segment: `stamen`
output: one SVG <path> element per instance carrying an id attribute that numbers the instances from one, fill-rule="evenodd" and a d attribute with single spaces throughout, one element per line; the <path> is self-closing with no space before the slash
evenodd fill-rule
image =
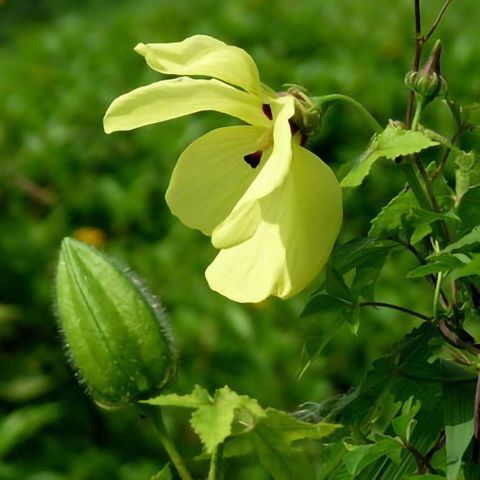
<path id="1" fill-rule="evenodd" d="M 269 104 L 263 104 L 262 106 L 262 110 L 264 114 L 265 114 L 268 119 L 272 120 L 273 118 L 273 116 L 271 108 Z"/>
<path id="2" fill-rule="evenodd" d="M 251 168 L 255 168 L 259 165 L 262 155 L 263 152 L 260 150 L 249 154 L 248 154 L 244 156 L 244 160 Z"/>

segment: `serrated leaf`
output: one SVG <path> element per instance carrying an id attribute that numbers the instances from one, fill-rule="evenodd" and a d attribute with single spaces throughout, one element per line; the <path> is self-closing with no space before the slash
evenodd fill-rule
<path id="1" fill-rule="evenodd" d="M 457 167 L 455 171 L 455 185 L 457 204 L 471 186 L 475 185 L 480 180 L 480 165 L 476 162 L 476 158 L 474 152 L 464 152 L 462 151 L 457 153 L 455 160 Z"/>
<path id="2" fill-rule="evenodd" d="M 248 416 L 248 420 L 247 428 L 254 428 L 257 418 L 266 415 L 256 401 L 245 396 L 240 396 L 227 387 L 224 387 L 216 391 L 212 404 L 200 406 L 192 415 L 190 421 L 193 429 L 198 435 L 205 446 L 208 453 L 210 453 L 232 433 L 232 425 L 234 421 L 236 410 L 243 409 L 248 411 L 240 413 L 244 416 Z"/>
<path id="3" fill-rule="evenodd" d="M 369 236 L 374 237 L 383 238 L 390 237 L 394 231 L 395 232 L 402 228 L 402 221 L 405 216 L 411 215 L 414 209 L 420 207 L 411 190 L 403 190 L 386 205 L 372 221 Z"/>
<path id="4" fill-rule="evenodd" d="M 358 162 L 341 182 L 342 187 L 355 187 L 361 184 L 363 180 L 368 174 L 375 161 L 383 157 L 393 160 L 398 157 L 412 154 L 433 146 L 437 145 L 438 142 L 430 139 L 427 135 L 419 131 L 405 130 L 391 122 L 382 133 L 374 136 L 368 149 Z"/>
<path id="5" fill-rule="evenodd" d="M 151 480 L 172 480 L 172 477 L 170 469 L 168 464 L 164 466 L 164 468 L 152 477 L 151 476 Z"/>
<path id="6" fill-rule="evenodd" d="M 212 404 L 213 400 L 206 390 L 197 385 L 196 385 L 192 393 L 187 395 L 168 394 L 159 396 L 145 401 L 142 403 L 147 403 L 152 405 L 165 406 L 171 406 L 189 408 L 197 408 L 202 406 Z"/>
<path id="7" fill-rule="evenodd" d="M 398 440 L 390 437 L 384 437 L 372 444 L 364 445 L 347 445 L 348 454 L 347 452 L 343 458 L 343 461 L 346 466 L 349 473 L 355 476 L 360 473 L 363 469 L 380 458 L 386 456 L 390 457 L 395 462 L 399 462 L 403 447 Z"/>
<path id="8" fill-rule="evenodd" d="M 232 425 L 234 418 L 234 406 L 222 403 L 213 407 L 201 407 L 193 413 L 190 420 L 190 424 L 205 446 L 208 453 L 212 453 L 216 447 L 226 439 L 231 433 Z"/>
<path id="9" fill-rule="evenodd" d="M 444 410 L 446 442 L 447 466 L 447 474 L 448 480 L 456 480 L 460 471 L 463 456 L 469 445 L 473 436 L 474 426 L 474 412 L 475 386 L 475 382 L 467 383 L 452 382 L 443 384 Z"/>

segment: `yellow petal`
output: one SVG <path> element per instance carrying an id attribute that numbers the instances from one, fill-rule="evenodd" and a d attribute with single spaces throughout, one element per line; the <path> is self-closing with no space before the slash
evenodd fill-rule
<path id="1" fill-rule="evenodd" d="M 235 206 L 230 214 L 212 233 L 212 244 L 217 248 L 228 248 L 247 240 L 255 231 L 261 219 L 259 200 L 277 188 L 283 181 L 288 173 L 292 157 L 291 144 L 291 132 L 289 122 L 294 113 L 294 107 L 293 98 L 289 96 L 279 98 L 271 103 L 274 121 L 273 140 L 273 148 L 260 175 L 257 176 L 243 196 Z"/>
<path id="2" fill-rule="evenodd" d="M 215 79 L 206 80 L 181 77 L 176 79 L 161 81 L 134 90 L 114 100 L 107 111 L 104 118 L 104 128 L 107 133 L 120 130 L 129 130 L 143 126 L 179 117 L 201 111 L 210 110 L 221 112 L 238 118 L 248 123 L 260 125 L 267 125 L 271 123 L 262 111 L 262 104 L 259 98 L 251 94 L 239 90 Z"/>
<path id="3" fill-rule="evenodd" d="M 212 289 L 233 300 L 240 302 L 258 302 L 270 295 L 286 298 L 305 288 L 321 270 L 327 261 L 341 226 L 342 218 L 342 207 L 341 190 L 338 182 L 329 167 L 313 154 L 301 147 L 294 145 L 290 172 L 281 186 L 259 202 L 261 211 L 261 221 L 254 235 L 247 241 L 231 248 L 220 251 L 206 272 L 207 281 Z"/>
<path id="4" fill-rule="evenodd" d="M 260 81 L 257 68 L 251 57 L 243 50 L 237 47 L 228 45 L 221 41 L 205 35 L 197 35 L 180 42 L 173 43 L 139 44 L 134 49 L 140 54 L 144 56 L 147 63 L 151 68 L 162 73 L 178 75 L 198 75 L 212 77 L 242 88 L 250 92 L 260 94 Z"/>
<path id="5" fill-rule="evenodd" d="M 264 127 L 244 126 L 234 126 L 214 130 L 194 141 L 181 155 L 174 169 L 166 195 L 167 202 L 172 212 L 187 226 L 201 230 L 205 234 L 210 235 L 213 229 L 227 216 L 251 183 L 262 169 L 264 163 L 260 163 L 257 168 L 253 168 L 245 162 L 244 156 L 259 150 L 259 141 L 268 129 Z"/>

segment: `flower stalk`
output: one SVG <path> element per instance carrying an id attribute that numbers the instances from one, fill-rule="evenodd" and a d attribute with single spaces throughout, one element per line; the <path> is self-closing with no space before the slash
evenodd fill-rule
<path id="1" fill-rule="evenodd" d="M 332 105 L 336 103 L 344 103 L 356 109 L 359 114 L 363 117 L 371 128 L 377 133 L 381 133 L 383 131 L 383 127 L 380 124 L 375 118 L 361 103 L 354 99 L 346 95 L 340 94 L 332 94 L 314 98 L 317 107 L 321 111 L 325 111 Z"/>
<path id="2" fill-rule="evenodd" d="M 161 443 L 182 480 L 193 480 L 193 478 L 188 470 L 182 457 L 176 448 L 166 428 L 160 408 L 147 405 L 142 405 L 141 410 L 150 418 L 156 429 Z"/>

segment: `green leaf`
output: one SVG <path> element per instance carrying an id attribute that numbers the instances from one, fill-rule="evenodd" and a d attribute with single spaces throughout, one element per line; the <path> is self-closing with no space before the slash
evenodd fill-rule
<path id="1" fill-rule="evenodd" d="M 469 263 L 465 264 L 458 268 L 453 271 L 451 276 L 453 280 L 464 277 L 469 276 L 480 276 L 480 254 L 475 254 Z"/>
<path id="2" fill-rule="evenodd" d="M 257 418 L 266 415 L 256 401 L 245 396 L 240 396 L 225 386 L 221 389 L 216 391 L 212 404 L 201 406 L 192 414 L 190 421 L 193 429 L 198 435 L 205 446 L 208 453 L 212 453 L 214 449 L 226 439 L 232 432 L 232 425 L 234 421 L 236 410 L 241 409 L 247 410 L 249 412 L 242 412 L 243 416 L 249 417 L 246 422 L 249 428 L 254 428 Z"/>
<path id="3" fill-rule="evenodd" d="M 400 229 L 403 227 L 403 218 L 412 214 L 414 209 L 420 207 L 411 190 L 403 190 L 387 204 L 371 222 L 371 228 L 368 235 L 372 237 L 385 238 L 390 237 Z"/>
<path id="4" fill-rule="evenodd" d="M 403 404 L 402 408 L 401 415 L 395 418 L 392 423 L 392 426 L 396 435 L 401 438 L 405 445 L 410 442 L 411 434 L 416 424 L 415 417 L 420 410 L 421 404 L 419 401 L 415 401 L 413 395 Z"/>
<path id="5" fill-rule="evenodd" d="M 394 346 L 390 354 L 376 361 L 364 381 L 344 407 L 342 411 L 341 423 L 355 426 L 360 429 L 371 428 L 373 420 L 378 418 L 378 407 L 385 403 L 385 399 L 392 395 L 398 401 L 405 402 L 412 396 L 423 405 L 422 411 L 434 405 L 434 399 L 440 398 L 440 387 L 431 380 L 436 378 L 437 382 L 440 376 L 438 361 L 430 364 L 429 360 L 442 341 L 436 328 L 432 324 L 424 323 L 421 327 L 417 328 Z M 396 412 L 392 410 L 391 416 L 392 420 Z"/>
<path id="6" fill-rule="evenodd" d="M 438 144 L 438 142 L 432 140 L 426 135 L 419 131 L 405 130 L 391 122 L 382 133 L 374 136 L 367 150 L 360 160 L 352 169 L 342 181 L 341 184 L 344 187 L 355 187 L 361 184 L 364 178 L 368 175 L 371 168 L 375 161 L 383 157 L 393 160 L 398 157 L 415 153 Z"/>
<path id="7" fill-rule="evenodd" d="M 411 221 L 415 228 L 409 242 L 414 245 L 420 241 L 432 231 L 430 225 L 438 221 L 443 221 L 447 222 L 456 221 L 461 221 L 453 212 L 439 213 L 417 208 L 413 212 L 413 217 Z"/>
<path id="8" fill-rule="evenodd" d="M 451 210 L 453 206 L 453 193 L 444 179 L 440 177 L 433 183 L 433 189 L 442 212 L 441 213 L 429 211 L 421 209 L 411 190 L 407 189 L 403 190 L 386 205 L 372 221 L 369 236 L 380 238 L 391 238 L 398 235 L 400 230 L 403 230 L 410 239 L 411 244 L 417 243 L 423 238 L 431 232 L 431 224 L 438 221 L 442 221 L 451 222 L 460 220 Z M 432 164 L 427 167 L 427 171 L 430 172 L 434 169 L 434 165 Z"/>
<path id="9" fill-rule="evenodd" d="M 468 230 L 472 229 L 479 224 L 480 200 L 480 186 L 475 186 L 468 189 L 463 196 L 458 206 L 457 212 L 464 226 Z"/>
<path id="10" fill-rule="evenodd" d="M 443 384 L 444 411 L 446 442 L 447 466 L 447 474 L 448 480 L 456 480 L 460 471 L 463 456 L 469 445 L 473 436 L 474 426 L 474 415 L 475 381 L 469 383 L 465 382 L 452 382 Z"/>
<path id="11" fill-rule="evenodd" d="M 255 399 L 239 395 L 226 386 L 216 391 L 213 399 L 205 389 L 196 385 L 191 395 L 180 395 L 172 394 L 159 396 L 145 402 L 153 405 L 182 407 L 195 409 L 190 419 L 190 423 L 209 453 L 210 453 L 232 433 L 239 433 L 249 429 L 253 429 L 259 420 L 266 415 Z M 238 431 L 233 432 L 233 426 L 239 426 Z"/>
<path id="12" fill-rule="evenodd" d="M 292 444 L 300 440 L 325 438 L 342 426 L 323 422 L 312 424 L 305 422 L 279 410 L 268 408 L 266 417 L 262 419 L 251 433 L 261 465 L 270 473 L 275 480 L 298 480 L 298 473 L 302 471 L 302 480 L 314 479 L 315 475 L 306 451 L 302 449 L 297 450 Z"/>
<path id="13" fill-rule="evenodd" d="M 422 474 L 420 475 L 414 475 L 405 477 L 401 480 L 445 480 L 446 477 L 430 474 Z"/>
<path id="14" fill-rule="evenodd" d="M 341 310 L 352 308 L 352 303 L 344 299 L 332 296 L 328 294 L 315 294 L 309 301 L 300 316 L 305 317 L 324 313 L 328 311 Z"/>
<path id="15" fill-rule="evenodd" d="M 345 282 L 343 277 L 339 271 L 331 267 L 327 267 L 326 271 L 326 275 L 325 286 L 328 294 L 332 295 L 331 296 L 350 301 L 352 296 L 349 288 Z"/>
<path id="16" fill-rule="evenodd" d="M 307 304 L 300 316 L 300 327 L 302 331 L 302 337 L 305 339 L 302 351 L 302 356 L 299 363 L 300 369 L 298 375 L 299 380 L 303 376 L 310 366 L 315 357 L 321 354 L 323 350 L 332 338 L 345 323 L 346 319 L 353 315 L 353 304 L 349 301 L 326 294 L 318 294 L 313 296 Z"/>
<path id="17" fill-rule="evenodd" d="M 192 393 L 187 395 L 168 394 L 149 399 L 143 402 L 153 405 L 164 406 L 171 406 L 189 408 L 198 408 L 205 405 L 212 405 L 213 400 L 206 390 L 196 385 Z"/>
<path id="18" fill-rule="evenodd" d="M 289 461 L 288 454 L 286 453 L 287 449 L 281 445 L 281 440 L 279 440 L 271 430 L 260 425 L 253 434 L 253 439 L 260 463 L 265 470 L 276 480 L 295 480 L 296 478 L 292 462 Z"/>
<path id="19" fill-rule="evenodd" d="M 347 468 L 348 472 L 355 476 L 361 472 L 366 467 L 380 458 L 386 456 L 390 457 L 395 462 L 399 462 L 402 449 L 402 444 L 396 439 L 385 436 L 375 443 L 366 445 L 346 445 L 346 449 L 350 451 L 343 456 L 343 461 Z"/>
<path id="20" fill-rule="evenodd" d="M 463 266 L 471 261 L 468 256 L 461 254 L 439 254 L 433 255 L 427 259 L 431 262 L 420 266 L 407 273 L 407 278 L 418 278 L 442 272 L 444 274 Z"/>
<path id="21" fill-rule="evenodd" d="M 381 271 L 389 255 L 382 255 L 371 259 L 369 263 L 361 266 L 357 266 L 354 279 L 353 280 L 351 288 L 353 297 L 356 301 L 359 296 L 363 296 L 367 301 L 373 301 L 374 293 L 374 286 Z"/>
<path id="22" fill-rule="evenodd" d="M 467 121 L 473 126 L 475 127 L 479 127 L 480 125 L 480 103 L 472 103 L 474 104 L 467 105 L 462 107 L 462 110 L 463 118 Z"/>
<path id="23" fill-rule="evenodd" d="M 281 437 L 282 441 L 289 445 L 293 442 L 305 439 L 319 439 L 327 436 L 339 429 L 342 425 L 333 424 L 324 422 L 316 423 L 311 423 L 303 421 L 283 411 L 267 407 L 266 411 L 267 417 L 261 421 L 261 425 L 267 425 L 269 429 L 273 431 L 276 436 Z"/>
<path id="24" fill-rule="evenodd" d="M 449 245 L 442 250 L 442 252 L 450 252 L 461 249 L 467 246 L 474 245 L 472 244 L 480 243 L 480 225 L 473 228 L 472 231 L 461 238 L 457 241 Z M 479 220 L 480 222 L 480 217 Z"/>
<path id="25" fill-rule="evenodd" d="M 445 273 L 449 269 L 444 264 L 440 263 L 431 263 L 419 266 L 407 273 L 407 278 L 419 278 L 441 272 Z"/>
<path id="26" fill-rule="evenodd" d="M 152 477 L 151 480 L 172 480 L 172 477 L 170 469 L 168 464 L 164 466 L 164 468 Z"/>
<path id="27" fill-rule="evenodd" d="M 456 199 L 458 203 L 460 200 L 470 187 L 476 184 L 480 181 L 480 165 L 476 160 L 474 152 L 465 152 L 461 151 L 456 155 L 455 161 L 457 168 L 455 171 L 455 181 Z"/>
<path id="28" fill-rule="evenodd" d="M 368 265 L 380 256 L 386 256 L 395 248 L 399 247 L 399 243 L 388 240 L 380 240 L 373 238 L 358 238 L 340 245 L 337 245 L 333 252 L 329 263 L 342 274 L 347 273 L 353 269 Z"/>

